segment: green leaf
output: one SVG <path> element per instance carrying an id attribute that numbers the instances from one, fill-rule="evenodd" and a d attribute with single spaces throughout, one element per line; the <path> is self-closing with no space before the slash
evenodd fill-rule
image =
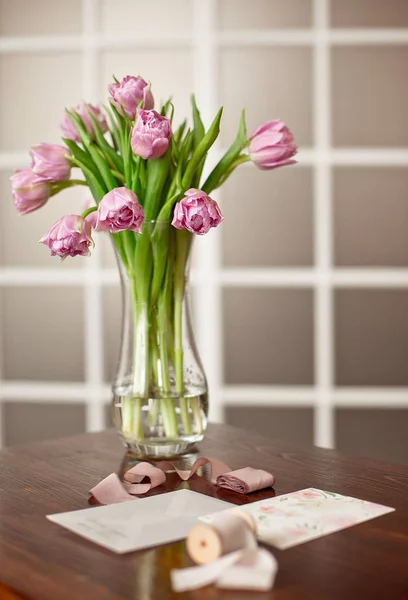
<path id="1" fill-rule="evenodd" d="M 170 143 L 171 145 L 171 151 L 172 157 L 174 161 L 174 164 L 177 165 L 179 161 L 180 157 L 180 151 L 178 147 L 177 143 L 174 139 L 174 135 L 171 139 Z"/>
<path id="2" fill-rule="evenodd" d="M 74 141 L 64 138 L 62 138 L 72 154 L 72 162 L 81 169 L 92 194 L 98 203 L 108 190 L 95 164 L 90 157 L 88 153 L 84 152 Z"/>
<path id="3" fill-rule="evenodd" d="M 101 200 L 106 193 L 108 191 L 104 185 L 100 183 L 93 173 L 89 170 L 87 166 L 76 159 L 73 159 L 74 164 L 81 168 L 89 188 L 94 198 L 97 203 Z"/>
<path id="4" fill-rule="evenodd" d="M 170 113 L 169 118 L 171 126 L 172 125 L 174 114 L 174 106 L 172 102 L 170 102 Z"/>
<path id="5" fill-rule="evenodd" d="M 110 127 L 109 128 L 110 133 L 116 150 L 119 150 L 120 146 L 120 140 L 118 123 L 115 121 L 113 113 L 110 105 L 104 104 L 103 106 L 108 117 Z"/>
<path id="6" fill-rule="evenodd" d="M 202 121 L 201 116 L 196 104 L 194 95 L 192 95 L 191 99 L 193 114 L 193 118 L 194 128 L 193 132 L 194 144 L 194 148 L 197 148 L 199 144 L 203 138 L 205 134 L 205 129 Z M 192 180 L 192 187 L 199 187 L 200 180 L 205 163 L 206 154 L 197 167 Z"/>
<path id="7" fill-rule="evenodd" d="M 201 117 L 200 113 L 197 107 L 194 94 L 191 98 L 193 117 L 194 128 L 193 132 L 194 136 L 194 148 L 197 148 L 199 144 L 203 138 L 205 134 L 205 129 Z"/>
<path id="8" fill-rule="evenodd" d="M 157 218 L 157 222 L 169 220 L 171 216 L 174 206 L 177 202 L 181 200 L 183 196 L 183 192 L 177 191 L 174 195 L 170 197 L 162 208 Z"/>
<path id="9" fill-rule="evenodd" d="M 155 305 L 162 289 L 163 279 L 166 271 L 166 267 L 171 249 L 170 244 L 170 236 L 172 232 L 167 224 L 164 226 L 159 223 L 154 229 L 151 238 L 153 253 L 153 272 L 151 290 L 151 304 Z M 163 288 L 163 294 L 165 291 Z"/>
<path id="10" fill-rule="evenodd" d="M 245 112 L 242 111 L 237 137 L 224 156 L 223 156 L 210 174 L 201 189 L 208 194 L 214 189 L 219 187 L 222 176 L 227 172 L 230 167 L 238 157 L 247 144 L 247 136 L 245 120 Z"/>
<path id="11" fill-rule="evenodd" d="M 147 161 L 147 168 L 146 181 L 147 183 L 144 204 L 145 220 L 148 221 L 156 219 L 160 209 L 160 204 L 162 197 L 163 188 L 167 178 L 170 169 L 171 157 L 170 149 L 168 149 L 164 155 L 157 159 L 151 159 Z"/>
<path id="12" fill-rule="evenodd" d="M 138 196 L 139 202 L 143 207 L 144 201 L 145 189 L 146 185 L 145 166 L 146 161 L 139 156 L 134 155 L 132 156 L 134 165 L 133 167 L 132 184 L 132 190 Z"/>
<path id="13" fill-rule="evenodd" d="M 160 115 L 163 116 L 167 116 L 168 111 L 171 104 L 172 97 L 170 97 L 165 104 L 163 104 L 160 111 Z"/>
<path id="14" fill-rule="evenodd" d="M 130 189 L 132 185 L 132 165 L 131 160 L 132 156 L 132 152 L 130 144 L 131 126 L 129 119 L 125 120 L 112 103 L 111 106 L 111 110 L 116 118 L 117 119 L 119 134 L 119 143 L 120 151 L 123 161 L 125 181 L 125 185 Z"/>
<path id="15" fill-rule="evenodd" d="M 180 154 L 179 162 L 177 167 L 176 176 L 176 180 L 177 188 L 181 191 L 183 191 L 183 186 L 182 173 L 188 161 L 189 156 L 193 145 L 194 139 L 193 132 L 189 129 L 188 129 L 182 144 Z"/>
<path id="16" fill-rule="evenodd" d="M 188 129 L 185 137 L 181 144 L 181 148 L 178 157 L 176 170 L 171 173 L 172 180 L 166 195 L 166 203 L 168 198 L 172 197 L 176 192 L 182 190 L 182 173 L 189 156 L 192 147 L 193 141 L 193 136 L 192 132 Z"/>
<path id="17" fill-rule="evenodd" d="M 241 154 L 235 159 L 220 178 L 217 187 L 219 187 L 224 184 L 224 183 L 238 166 L 246 162 L 250 161 L 250 159 L 249 155 L 245 154 Z"/>
<path id="18" fill-rule="evenodd" d="M 111 166 L 112 167 L 121 173 L 123 173 L 123 161 L 117 153 L 114 148 L 112 148 L 105 138 L 97 122 L 94 118 L 90 111 L 88 111 L 88 115 L 91 121 L 95 134 L 96 140 L 100 149 Z"/>
<path id="19" fill-rule="evenodd" d="M 67 110 L 69 117 L 75 126 L 80 136 L 82 142 L 84 146 L 88 151 L 91 157 L 99 171 L 108 189 L 109 190 L 118 187 L 118 182 L 111 172 L 111 171 L 106 161 L 93 141 L 88 132 L 86 127 L 78 114 Z"/>
<path id="20" fill-rule="evenodd" d="M 94 162 L 91 158 L 89 154 L 80 148 L 78 144 L 75 142 L 66 138 L 62 138 L 62 139 L 69 149 L 74 158 L 80 161 L 87 166 L 87 168 L 93 172 L 95 176 L 100 178 L 102 183 L 103 181 L 97 168 Z"/>
<path id="21" fill-rule="evenodd" d="M 174 133 L 172 137 L 172 141 L 178 146 L 181 139 L 185 130 L 187 123 L 187 122 L 185 119 Z"/>
<path id="22" fill-rule="evenodd" d="M 207 132 L 201 141 L 195 149 L 191 158 L 188 164 L 182 180 L 182 185 L 183 191 L 190 188 L 194 174 L 211 147 L 213 145 L 219 134 L 220 128 L 220 124 L 223 108 L 221 107 Z"/>

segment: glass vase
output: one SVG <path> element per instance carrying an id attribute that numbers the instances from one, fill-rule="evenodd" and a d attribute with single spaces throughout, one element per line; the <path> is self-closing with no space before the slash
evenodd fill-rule
<path id="1" fill-rule="evenodd" d="M 202 439 L 207 425 L 208 405 L 208 393 L 206 379 L 196 347 L 190 317 L 188 295 L 188 265 L 192 236 L 187 230 L 177 230 L 168 222 L 152 222 L 145 222 L 141 235 L 127 231 L 113 236 L 121 280 L 123 313 L 121 346 L 116 375 L 113 385 L 113 408 L 114 422 L 128 450 L 139 457 L 154 458 L 176 456 L 187 452 Z"/>

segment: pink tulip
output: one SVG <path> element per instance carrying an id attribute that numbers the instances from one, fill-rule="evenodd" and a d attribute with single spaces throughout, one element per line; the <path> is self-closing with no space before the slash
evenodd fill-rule
<path id="1" fill-rule="evenodd" d="M 41 176 L 46 179 L 53 181 L 64 181 L 69 179 L 71 170 L 71 164 L 69 158 L 69 152 L 66 147 L 51 144 L 41 143 L 33 146 L 30 152 L 32 160 L 31 168 L 34 173 Z"/>
<path id="2" fill-rule="evenodd" d="M 17 209 L 20 214 L 25 214 L 33 211 L 44 205 L 48 200 L 51 192 L 50 183 L 43 177 L 34 173 L 31 169 L 23 169 L 21 170 L 16 170 L 11 178 L 12 186 L 12 193 L 15 203 Z"/>
<path id="3" fill-rule="evenodd" d="M 176 204 L 172 224 L 175 228 L 180 229 L 184 228 L 193 233 L 200 235 L 206 234 L 211 228 L 216 226 L 221 223 L 224 218 L 217 203 L 202 191 L 193 188 L 185 192 L 185 196 L 180 202 Z"/>
<path id="4" fill-rule="evenodd" d="M 169 119 L 160 115 L 154 110 L 137 109 L 136 116 L 136 121 L 132 131 L 131 142 L 131 146 L 134 153 L 145 159 L 156 159 L 162 156 L 167 150 L 172 133 Z"/>
<path id="5" fill-rule="evenodd" d="M 46 245 L 51 251 L 51 256 L 60 256 L 63 261 L 68 256 L 74 256 L 78 255 L 87 256 L 91 254 L 89 248 L 93 241 L 91 235 L 91 226 L 89 222 L 78 215 L 66 215 L 57 221 L 46 235 L 41 238 L 40 242 Z"/>
<path id="6" fill-rule="evenodd" d="M 92 229 L 96 229 L 98 214 L 97 216 L 97 211 L 90 212 L 85 218 L 85 220 L 90 224 Z"/>
<path id="7" fill-rule="evenodd" d="M 111 97 L 111 101 L 122 116 L 124 111 L 129 118 L 133 121 L 135 118 L 137 108 L 141 101 L 143 101 L 143 109 L 152 109 L 154 106 L 154 100 L 150 88 L 145 80 L 141 77 L 125 76 L 120 83 L 116 83 L 109 85 L 109 92 Z"/>
<path id="8" fill-rule="evenodd" d="M 126 230 L 135 231 L 133 232 L 141 233 L 144 220 L 144 214 L 143 207 L 139 204 L 137 196 L 129 189 L 125 187 L 120 187 L 112 190 L 103 197 L 98 206 L 95 229 L 99 231 L 104 231 L 108 230 L 112 233 L 117 233 Z"/>
<path id="9" fill-rule="evenodd" d="M 91 138 L 95 138 L 95 134 L 93 126 L 88 113 L 90 113 L 97 123 L 103 133 L 107 131 L 108 127 L 106 119 L 100 108 L 91 104 L 86 103 L 82 103 L 70 111 L 74 112 L 80 116 Z M 65 138 L 78 142 L 80 141 L 80 136 L 74 124 L 71 120 L 68 114 L 65 114 L 60 123 L 63 134 Z"/>
<path id="10" fill-rule="evenodd" d="M 291 159 L 297 153 L 297 148 L 292 134 L 282 121 L 276 120 L 272 120 L 259 127 L 252 135 L 250 139 L 249 152 L 251 160 L 261 169 L 272 169 L 276 167 L 293 164 L 297 161 Z"/>

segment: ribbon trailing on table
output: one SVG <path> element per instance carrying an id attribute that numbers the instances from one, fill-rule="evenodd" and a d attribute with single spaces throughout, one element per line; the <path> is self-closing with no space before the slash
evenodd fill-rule
<path id="1" fill-rule="evenodd" d="M 271 486 L 275 483 L 275 478 L 272 474 L 265 471 L 248 467 L 232 471 L 228 465 L 216 459 L 202 457 L 197 459 L 190 470 L 180 470 L 170 461 L 161 461 L 156 465 L 146 462 L 140 462 L 124 474 L 125 482 L 122 483 L 117 474 L 112 473 L 90 490 L 90 494 L 101 504 L 110 504 L 132 500 L 135 496 L 146 493 L 150 490 L 166 482 L 165 470 L 171 469 L 177 472 L 180 478 L 185 481 L 191 478 L 202 465 L 209 464 L 211 469 L 211 482 L 221 487 L 245 494 Z M 151 482 L 141 483 L 146 477 Z"/>
<path id="2" fill-rule="evenodd" d="M 173 569 L 170 574 L 173 591 L 180 592 L 196 589 L 213 583 L 219 588 L 255 590 L 263 591 L 271 589 L 274 583 L 278 567 L 276 559 L 268 550 L 258 548 L 256 537 L 256 525 L 250 514 L 240 510 L 232 509 L 215 515 L 211 523 L 201 523 L 196 525 L 191 529 L 187 539 L 187 550 L 190 556 L 199 566 L 181 569 Z"/>

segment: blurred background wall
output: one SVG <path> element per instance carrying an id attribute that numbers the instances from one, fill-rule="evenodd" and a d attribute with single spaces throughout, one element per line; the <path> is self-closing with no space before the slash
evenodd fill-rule
<path id="1" fill-rule="evenodd" d="M 118 279 L 109 243 L 100 236 L 92 259 L 70 259 L 61 264 L 36 242 L 64 212 L 80 212 L 86 199 L 84 192 L 68 191 L 34 214 L 17 217 L 8 182 L 14 168 L 28 166 L 28 146 L 38 141 L 58 142 L 62 110 L 83 99 L 106 102 L 108 82 L 128 74 L 139 74 L 151 81 L 156 100 L 173 94 L 177 121 L 189 112 L 189 93 L 195 91 L 207 124 L 220 104 L 226 106 L 219 152 L 235 135 L 240 108 L 246 106 L 249 131 L 270 118 L 281 118 L 290 126 L 300 147 L 298 166 L 266 173 L 244 166 L 223 188 L 218 197 L 226 218 L 223 226 L 197 242 L 193 264 L 192 302 L 199 346 L 211 385 L 211 418 L 250 428 L 300 445 L 313 444 L 408 463 L 408 77 L 408 1 L 397 0 L 149 0 L 0 0 L 0 372 L 1 429 L 3 445 L 104 428 L 109 422 L 109 387 L 118 354 L 120 315 Z"/>

